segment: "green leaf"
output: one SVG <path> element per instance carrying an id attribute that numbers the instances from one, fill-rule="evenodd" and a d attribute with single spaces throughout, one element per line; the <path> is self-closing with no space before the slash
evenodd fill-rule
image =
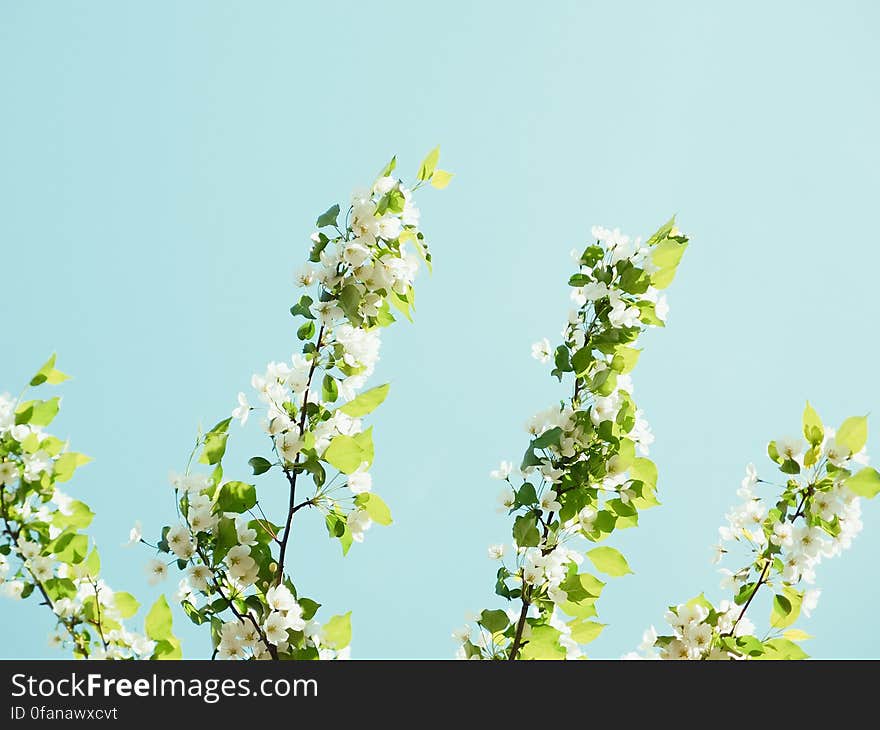
<path id="1" fill-rule="evenodd" d="M 620 374 L 625 374 L 631 372 L 637 363 L 642 350 L 638 349 L 624 346 L 616 349 L 612 360 L 611 367 Z"/>
<path id="2" fill-rule="evenodd" d="M 368 390 L 362 393 L 355 398 L 339 408 L 338 410 L 347 415 L 356 418 L 368 415 L 383 402 L 386 398 L 390 389 L 390 384 L 384 384 Z"/>
<path id="3" fill-rule="evenodd" d="M 601 623 L 576 619 L 568 624 L 571 628 L 571 636 L 573 640 L 580 644 L 587 644 L 595 640 L 599 636 L 606 625 Z"/>
<path id="4" fill-rule="evenodd" d="M 791 586 L 785 586 L 782 591 L 782 594 L 778 594 L 774 597 L 771 615 L 771 625 L 776 628 L 786 628 L 791 625 L 799 618 L 803 597 L 803 593 Z"/>
<path id="5" fill-rule="evenodd" d="M 86 455 L 75 452 L 65 452 L 58 457 L 54 464 L 54 472 L 56 480 L 60 482 L 65 482 L 70 480 L 78 467 L 89 463 L 92 459 Z"/>
<path id="6" fill-rule="evenodd" d="M 629 468 L 629 472 L 632 479 L 640 481 L 650 486 L 655 489 L 658 479 L 658 471 L 656 465 L 649 459 L 642 457 L 638 457 L 632 463 Z"/>
<path id="7" fill-rule="evenodd" d="M 61 529 L 72 528 L 76 530 L 80 530 L 89 526 L 94 518 L 94 514 L 86 504 L 77 500 L 73 500 L 69 506 L 69 514 L 65 515 L 59 511 L 54 512 L 52 519 L 52 524 Z"/>
<path id="8" fill-rule="evenodd" d="M 439 159 L 440 147 L 438 146 L 429 153 L 422 162 L 419 168 L 417 178 L 421 181 L 425 181 L 430 179 L 434 173 L 437 163 Z"/>
<path id="9" fill-rule="evenodd" d="M 808 658 L 808 654 L 796 644 L 788 639 L 784 638 L 775 638 L 764 643 L 765 653 L 758 658 L 768 660 L 800 660 Z"/>
<path id="10" fill-rule="evenodd" d="M 351 614 L 350 610 L 347 614 L 333 616 L 324 626 L 322 630 L 322 636 L 325 644 L 331 648 L 337 650 L 341 650 L 350 644 L 352 634 L 351 625 Z"/>
<path id="11" fill-rule="evenodd" d="M 172 635 L 167 638 L 158 642 L 153 654 L 153 659 L 160 660 L 178 660 L 182 658 L 182 649 L 179 640 Z"/>
<path id="12" fill-rule="evenodd" d="M 646 246 L 652 246 L 658 243 L 662 240 L 668 237 L 675 225 L 675 216 L 673 216 L 650 236 L 646 243 Z"/>
<path id="13" fill-rule="evenodd" d="M 172 637 L 172 614 L 168 604 L 164 595 L 160 595 L 149 611 L 145 619 L 145 633 L 148 638 L 155 641 L 159 641 L 166 640 Z"/>
<path id="14" fill-rule="evenodd" d="M 540 534 L 536 526 L 536 515 L 532 512 L 516 517 L 513 529 L 513 536 L 517 544 L 522 547 L 536 547 L 540 541 Z"/>
<path id="15" fill-rule="evenodd" d="M 393 521 L 390 509 L 381 497 L 373 492 L 360 494 L 356 498 L 355 503 L 366 511 L 373 521 L 384 526 L 390 525 Z"/>
<path id="16" fill-rule="evenodd" d="M 225 483 L 221 488 L 217 500 L 217 505 L 222 512 L 230 512 L 241 513 L 253 508 L 256 504 L 256 491 L 255 486 L 238 481 L 232 481 Z"/>
<path id="17" fill-rule="evenodd" d="M 338 385 L 334 377 L 329 374 L 325 374 L 322 381 L 322 400 L 328 403 L 331 403 L 336 401 L 338 397 Z"/>
<path id="18" fill-rule="evenodd" d="M 803 433 L 808 442 L 815 446 L 822 443 L 824 436 L 824 428 L 820 417 L 807 400 L 803 416 Z"/>
<path id="19" fill-rule="evenodd" d="M 271 462 L 263 457 L 256 456 L 249 459 L 248 463 L 251 467 L 253 471 L 253 475 L 260 475 L 270 470 L 272 466 Z"/>
<path id="20" fill-rule="evenodd" d="M 314 320 L 308 318 L 304 323 L 299 326 L 297 330 L 297 338 L 302 341 L 309 340 L 315 335 L 316 328 Z"/>
<path id="21" fill-rule="evenodd" d="M 397 162 L 396 155 L 391 158 L 389 162 L 382 170 L 377 177 L 385 177 L 390 176 L 391 172 L 393 172 L 396 167 Z"/>
<path id="22" fill-rule="evenodd" d="M 481 612 L 479 623 L 491 633 L 497 633 L 505 630 L 510 622 L 506 612 L 502 610 L 490 610 L 486 609 Z"/>
<path id="23" fill-rule="evenodd" d="M 126 619 L 131 617 L 136 614 L 139 609 L 140 605 L 134 596 L 127 592 L 114 592 L 114 606 L 119 613 L 122 619 Z"/>
<path id="24" fill-rule="evenodd" d="M 303 295 L 298 303 L 292 306 L 290 310 L 291 315 L 296 316 L 302 316 L 313 321 L 315 317 L 310 308 L 313 303 L 313 299 L 307 295 Z"/>
<path id="25" fill-rule="evenodd" d="M 575 352 L 571 357 L 571 365 L 576 375 L 579 376 L 586 372 L 593 361 L 594 360 L 591 347 L 586 346 Z"/>
<path id="26" fill-rule="evenodd" d="M 58 384 L 66 380 L 70 377 L 54 367 L 56 360 L 56 354 L 53 354 L 34 376 L 30 382 L 30 386 L 38 386 L 44 383 L 54 384 Z"/>
<path id="27" fill-rule="evenodd" d="M 216 426 L 213 430 L 209 432 L 205 435 L 203 450 L 199 460 L 202 463 L 211 465 L 218 464 L 222 459 L 225 454 L 228 435 L 227 431 L 223 428 L 218 430 Z"/>
<path id="28" fill-rule="evenodd" d="M 868 498 L 872 498 L 880 492 L 880 473 L 875 469 L 871 467 L 865 467 L 845 481 L 846 486 L 857 495 Z"/>
<path id="29" fill-rule="evenodd" d="M 562 659 L 565 655 L 565 650 L 559 644 L 559 638 L 561 634 L 558 630 L 548 625 L 533 626 L 530 636 L 520 652 L 523 659 L 545 660 Z"/>
<path id="30" fill-rule="evenodd" d="M 446 188 L 454 175 L 455 174 L 439 169 L 435 169 L 432 177 L 431 178 L 431 185 L 437 189 L 442 189 Z"/>
<path id="31" fill-rule="evenodd" d="M 849 418 L 845 420 L 837 432 L 836 437 L 837 442 L 845 446 L 854 454 L 860 452 L 865 446 L 867 439 L 867 417 L 861 416 Z"/>
<path id="32" fill-rule="evenodd" d="M 338 204 L 334 204 L 316 219 L 316 227 L 321 228 L 328 226 L 337 226 L 337 219 L 340 211 L 340 207 Z"/>
<path id="33" fill-rule="evenodd" d="M 47 400 L 35 400 L 26 402 L 19 405 L 16 409 L 16 413 L 15 424 L 29 424 L 35 426 L 49 426 L 59 411 L 60 400 L 57 396 Z"/>
<path id="34" fill-rule="evenodd" d="M 342 309 L 346 316 L 353 324 L 358 325 L 362 322 L 362 318 L 358 311 L 361 299 L 361 292 L 354 284 L 348 284 L 340 290 L 339 298 L 339 302 Z"/>
<path id="35" fill-rule="evenodd" d="M 609 575 L 619 577 L 632 572 L 624 556 L 617 549 L 610 547 L 605 546 L 595 548 L 587 552 L 587 556 L 599 571 Z"/>
<path id="36" fill-rule="evenodd" d="M 800 629 L 789 629 L 783 632 L 783 637 L 791 641 L 804 641 L 814 637 L 811 635 Z"/>
<path id="37" fill-rule="evenodd" d="M 373 455 L 366 450 L 356 438 L 341 434 L 333 438 L 323 455 L 322 459 L 346 475 L 355 472 L 364 462 L 369 464 Z"/>
<path id="38" fill-rule="evenodd" d="M 59 561 L 70 564 L 76 564 L 82 562 L 88 552 L 88 537 L 83 534 L 76 534 L 72 532 L 65 532 L 58 536 L 48 547 L 49 552 L 55 555 Z"/>

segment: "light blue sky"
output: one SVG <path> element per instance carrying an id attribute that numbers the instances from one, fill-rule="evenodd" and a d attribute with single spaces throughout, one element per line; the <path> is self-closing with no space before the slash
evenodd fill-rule
<path id="1" fill-rule="evenodd" d="M 112 586 L 152 598 L 141 568 L 149 551 L 117 549 L 135 518 L 157 528 L 174 514 L 166 474 L 183 466 L 198 422 L 212 423 L 227 414 L 254 371 L 294 350 L 292 273 L 305 257 L 314 217 L 371 177 L 394 152 L 412 173 L 430 146 L 443 144 L 442 164 L 458 174 L 448 190 L 422 196 L 423 222 L 436 254 L 435 275 L 419 281 L 417 322 L 388 331 L 375 382 L 393 381 L 391 397 L 375 416 L 375 487 L 394 508 L 395 526 L 374 531 L 343 560 L 315 514 L 298 526 L 293 551 L 297 586 L 335 613 L 353 608 L 356 657 L 447 657 L 455 650 L 449 634 L 468 611 L 492 604 L 493 569 L 484 548 L 508 537 L 508 522 L 493 511 L 497 485 L 486 476 L 498 460 L 522 455 L 524 420 L 561 393 L 528 352 L 534 339 L 557 336 L 567 312 L 569 250 L 584 243 L 593 222 L 645 235 L 674 212 L 694 240 L 670 292 L 669 329 L 650 333 L 635 378 L 637 399 L 654 424 L 663 505 L 616 539 L 637 574 L 611 582 L 599 610 L 611 625 L 590 650 L 594 656 L 618 656 L 638 643 L 643 627 L 661 620 L 664 606 L 700 592 L 721 598 L 708 550 L 748 460 L 766 469 L 765 441 L 797 430 L 806 397 L 834 424 L 851 414 L 877 411 L 876 212 L 880 164 L 880 53 L 876 41 L 880 10 L 872 2 L 618 3 L 448 2 L 444 3 L 4 2 L 0 4 L 0 233 L 4 325 L 0 331 L 0 390 L 15 391 L 52 350 L 75 379 L 63 387 L 64 409 L 54 428 L 95 459 L 69 490 L 100 510 L 93 527 Z M 874 621 L 880 590 L 880 504 L 865 505 L 865 530 L 849 553 L 820 567 L 821 606 L 803 627 L 816 636 L 805 648 L 821 657 L 880 657 Z M 1 602 L 4 656 L 58 656 L 47 648 L 48 617 L 33 601 L 20 604 Z M 206 656 L 208 638 L 179 614 L 186 656 Z M 243 466 L 258 444 L 249 435 L 233 452 Z"/>

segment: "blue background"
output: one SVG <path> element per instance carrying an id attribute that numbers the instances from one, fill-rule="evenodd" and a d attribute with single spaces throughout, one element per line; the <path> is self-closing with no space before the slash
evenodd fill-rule
<path id="1" fill-rule="evenodd" d="M 798 430 L 804 400 L 809 397 L 829 423 L 877 409 L 880 392 L 876 376 L 876 212 L 880 150 L 878 6 L 872 2 L 683 3 L 535 3 L 15 2 L 0 2 L 0 289 L 5 317 L 0 334 L 0 387 L 15 393 L 52 350 L 75 379 L 63 386 L 64 408 L 53 429 L 96 458 L 69 486 L 100 512 L 93 526 L 111 585 L 153 599 L 142 569 L 147 548 L 117 549 L 136 517 L 155 532 L 174 515 L 167 472 L 183 468 L 196 428 L 226 416 L 253 372 L 295 350 L 292 274 L 305 258 L 315 216 L 370 179 L 394 152 L 411 174 L 429 148 L 442 142 L 441 166 L 458 173 L 449 189 L 422 194 L 423 223 L 435 250 L 435 275 L 419 280 L 417 323 L 389 330 L 375 382 L 394 381 L 390 398 L 376 415 L 375 487 L 394 508 L 395 526 L 374 531 L 343 560 L 314 513 L 299 522 L 292 552 L 297 585 L 324 603 L 323 617 L 352 608 L 358 657 L 448 657 L 455 649 L 449 634 L 468 611 L 494 604 L 488 543 L 508 540 L 508 521 L 493 511 L 498 484 L 486 476 L 499 460 L 522 455 L 525 419 L 564 392 L 529 355 L 529 344 L 545 335 L 556 340 L 568 308 L 569 250 L 584 243 L 594 222 L 646 235 L 674 212 L 694 239 L 672 288 L 669 328 L 650 333 L 635 376 L 637 400 L 653 423 L 664 505 L 615 539 L 637 574 L 610 583 L 599 609 L 610 626 L 589 653 L 613 658 L 632 648 L 667 605 L 700 592 L 721 598 L 708 550 L 748 460 L 767 468 L 765 441 Z M 848 554 L 819 568 L 822 601 L 804 628 L 817 636 L 805 648 L 821 657 L 877 657 L 880 640 L 873 628 L 880 583 L 880 505 L 867 503 L 864 531 Z M 5 656 L 60 656 L 45 645 L 50 619 L 36 603 L 0 602 Z M 209 638 L 178 614 L 186 656 L 207 657 Z M 253 431 L 236 431 L 232 456 L 241 466 L 262 445 Z M 283 483 L 260 486 L 271 506 L 283 500 Z"/>

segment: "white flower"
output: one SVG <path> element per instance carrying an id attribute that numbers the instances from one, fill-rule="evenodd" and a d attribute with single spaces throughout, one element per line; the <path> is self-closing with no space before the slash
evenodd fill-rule
<path id="1" fill-rule="evenodd" d="M 272 610 L 284 612 L 291 610 L 298 605 L 294 597 L 288 588 L 283 585 L 276 585 L 267 590 L 265 595 L 267 603 Z"/>
<path id="2" fill-rule="evenodd" d="M 362 509 L 356 509 L 347 515 L 347 524 L 352 535 L 352 539 L 357 542 L 362 542 L 364 538 L 364 533 L 369 529 L 372 524 L 372 520 L 367 512 Z"/>
<path id="3" fill-rule="evenodd" d="M 545 364 L 550 361 L 551 353 L 551 346 L 547 338 L 543 338 L 543 339 L 531 345 L 531 351 L 532 357 L 540 362 L 540 363 Z"/>
<path id="4" fill-rule="evenodd" d="M 606 397 L 599 396 L 595 398 L 591 411 L 591 421 L 597 426 L 604 421 L 614 421 L 617 415 L 619 408 L 619 398 L 613 394 Z"/>
<path id="5" fill-rule="evenodd" d="M 555 604 L 560 604 L 564 603 L 568 600 L 568 596 L 567 592 L 557 586 L 550 586 L 547 591 L 548 598 Z"/>
<path id="6" fill-rule="evenodd" d="M 242 518 L 236 519 L 236 532 L 239 544 L 243 545 L 252 546 L 257 543 L 257 533 L 256 529 L 249 527 L 247 520 Z"/>
<path id="7" fill-rule="evenodd" d="M 599 281 L 597 282 L 590 282 L 581 289 L 583 299 L 589 301 L 595 301 L 609 296 L 610 291 L 608 287 L 604 282 Z"/>
<path id="8" fill-rule="evenodd" d="M 384 176 L 377 179 L 373 186 L 373 191 L 379 195 L 384 195 L 392 190 L 397 184 L 397 179 L 391 176 Z"/>
<path id="9" fill-rule="evenodd" d="M 34 578 L 41 583 L 53 577 L 54 573 L 54 561 L 49 556 L 39 556 L 29 560 L 29 569 Z"/>
<path id="10" fill-rule="evenodd" d="M 237 397 L 238 405 L 232 412 L 232 418 L 239 420 L 242 426 L 246 425 L 251 408 L 251 407 L 246 396 L 243 392 L 239 392 Z"/>
<path id="11" fill-rule="evenodd" d="M 230 637 L 222 639 L 217 648 L 217 658 L 225 660 L 243 659 L 245 657 L 244 646 L 240 639 L 236 637 Z"/>
<path id="12" fill-rule="evenodd" d="M 532 565 L 524 567 L 523 572 L 523 580 L 530 585 L 538 585 L 543 579 L 543 575 L 544 575 L 542 567 Z"/>
<path id="13" fill-rule="evenodd" d="M 298 455 L 304 446 L 304 442 L 303 438 L 293 432 L 287 432 L 275 439 L 276 448 L 280 456 L 287 462 L 291 464 L 295 462 Z"/>
<path id="14" fill-rule="evenodd" d="M 508 461 L 502 461 L 499 468 L 490 472 L 490 477 L 495 479 L 506 480 L 512 472 L 513 468 L 512 462 Z"/>
<path id="15" fill-rule="evenodd" d="M 216 525 L 218 521 L 218 517 L 211 511 L 210 507 L 195 509 L 191 507 L 188 516 L 188 520 L 193 533 L 210 532 Z"/>
<path id="16" fill-rule="evenodd" d="M 504 512 L 513 508 L 516 500 L 516 495 L 514 491 L 511 487 L 504 487 L 498 496 L 499 507 L 497 509 L 498 512 Z"/>
<path id="17" fill-rule="evenodd" d="M 817 589 L 808 589 L 804 594 L 801 607 L 803 612 L 807 617 L 811 616 L 813 610 L 817 607 L 819 599 L 821 595 L 821 590 Z"/>
<path id="18" fill-rule="evenodd" d="M 18 481 L 19 477 L 17 465 L 13 462 L 5 461 L 0 464 L 0 485 L 5 486 L 13 486 Z"/>
<path id="19" fill-rule="evenodd" d="M 492 560 L 498 560 L 502 559 L 504 554 L 505 548 L 504 544 L 494 544 L 489 546 L 488 551 L 488 557 Z"/>
<path id="20" fill-rule="evenodd" d="M 669 305 L 665 295 L 660 295 L 654 305 L 655 313 L 659 320 L 665 322 L 667 319 L 669 311 Z"/>
<path id="21" fill-rule="evenodd" d="M 179 603 L 189 599 L 193 594 L 193 589 L 185 577 L 178 582 L 178 589 L 175 594 L 175 600 Z"/>
<path id="22" fill-rule="evenodd" d="M 352 493 L 359 494 L 370 491 L 372 487 L 372 477 L 365 469 L 365 464 L 360 468 L 348 476 L 348 486 Z"/>
<path id="23" fill-rule="evenodd" d="M 454 640 L 458 643 L 464 643 L 470 638 L 471 630 L 469 626 L 465 625 L 458 628 L 454 630 L 451 635 Z"/>
<path id="24" fill-rule="evenodd" d="M 740 487 L 737 491 L 737 495 L 742 499 L 746 500 L 754 498 L 754 494 L 753 490 L 758 481 L 757 471 L 753 463 L 749 463 L 746 468 L 746 475 L 743 479 Z"/>
<path id="25" fill-rule="evenodd" d="M 229 572 L 233 577 L 246 584 L 253 583 L 258 572 L 258 567 L 255 561 L 250 555 L 250 547 L 241 545 L 237 545 L 230 549 L 226 557 L 226 562 L 228 566 Z"/>
<path id="26" fill-rule="evenodd" d="M 315 273 L 313 267 L 306 265 L 298 270 L 295 275 L 295 280 L 298 286 L 303 288 L 311 286 L 315 280 Z"/>
<path id="27" fill-rule="evenodd" d="M 165 538 L 169 548 L 177 557 L 182 559 L 187 560 L 193 555 L 195 548 L 190 536 L 189 528 L 184 525 L 177 524 L 171 527 L 167 532 Z"/>
<path id="28" fill-rule="evenodd" d="M 770 537 L 770 542 L 781 547 L 790 547 L 792 544 L 792 537 L 793 531 L 791 523 L 787 522 L 776 522 L 773 527 L 773 532 Z"/>
<path id="29" fill-rule="evenodd" d="M 284 614 L 278 611 L 273 611 L 268 616 L 264 622 L 263 627 L 267 640 L 276 646 L 287 641 L 287 633 L 288 629 L 286 620 Z"/>
<path id="30" fill-rule="evenodd" d="M 828 461 L 837 467 L 845 467 L 847 462 L 851 456 L 849 448 L 839 443 L 836 438 L 832 438 L 826 443 L 824 451 Z"/>
<path id="31" fill-rule="evenodd" d="M 25 560 L 33 558 L 39 555 L 41 551 L 40 544 L 34 541 L 29 541 L 26 537 L 20 536 L 17 543 L 19 552 Z"/>
<path id="32" fill-rule="evenodd" d="M 167 565 L 161 560 L 157 558 L 154 558 L 149 561 L 145 567 L 145 571 L 148 577 L 148 583 L 151 585 L 156 585 L 167 577 Z"/>
<path id="33" fill-rule="evenodd" d="M 187 574 L 190 583 L 196 590 L 207 591 L 208 587 L 208 581 L 212 576 L 212 571 L 208 566 L 200 564 L 190 566 L 187 570 Z"/>
<path id="34" fill-rule="evenodd" d="M 7 597 L 17 600 L 21 598 L 24 588 L 24 583 L 19 580 L 13 580 L 11 581 L 4 582 L 0 588 Z"/>
<path id="35" fill-rule="evenodd" d="M 806 446 L 805 442 L 801 439 L 796 437 L 784 437 L 776 440 L 776 446 L 779 454 L 782 458 L 797 461 L 805 450 Z"/>
<path id="36" fill-rule="evenodd" d="M 26 481 L 38 481 L 43 473 L 51 473 L 53 464 L 52 458 L 45 450 L 41 449 L 33 454 L 29 454 L 25 453 L 22 457 L 24 468 L 24 472 L 23 476 Z"/>
<path id="37" fill-rule="evenodd" d="M 561 509 L 561 505 L 557 500 L 557 493 L 553 490 L 548 490 L 540 497 L 540 505 L 542 509 L 551 512 L 557 512 Z"/>
<path id="38" fill-rule="evenodd" d="M 396 239 L 400 236 L 402 229 L 401 220 L 397 217 L 393 215 L 386 215 L 378 219 L 377 230 L 377 235 L 387 241 L 391 241 Z"/>
<path id="39" fill-rule="evenodd" d="M 637 307 L 629 305 L 622 300 L 616 302 L 608 314 L 608 318 L 611 325 L 616 328 L 627 328 L 639 326 L 640 311 Z"/>

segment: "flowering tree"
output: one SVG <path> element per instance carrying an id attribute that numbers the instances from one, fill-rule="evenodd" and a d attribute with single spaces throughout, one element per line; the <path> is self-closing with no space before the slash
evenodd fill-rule
<path id="1" fill-rule="evenodd" d="M 722 588 L 731 591 L 731 598 L 714 605 L 702 594 L 683 604 L 670 607 L 665 616 L 672 632 L 659 637 L 652 626 L 644 635 L 641 650 L 646 657 L 669 659 L 802 659 L 808 656 L 797 643 L 810 637 L 803 631 L 792 627 L 802 612 L 808 616 L 816 606 L 821 591 L 811 587 L 815 581 L 815 569 L 822 559 L 842 554 L 862 528 L 860 497 L 873 498 L 880 490 L 880 473 L 866 465 L 867 418 L 849 417 L 836 432 L 824 426 L 818 414 L 808 403 L 803 414 L 803 438 L 782 438 L 768 443 L 768 455 L 781 473 L 777 481 L 760 479 L 754 466 L 750 463 L 737 495 L 744 501 L 726 515 L 727 525 L 719 528 L 721 543 L 715 547 L 716 563 L 729 554 L 746 555 L 745 566 L 733 572 L 722 567 Z M 768 628 L 760 635 L 748 614 L 760 593 L 769 610 Z"/>
<path id="2" fill-rule="evenodd" d="M 122 622 L 137 613 L 140 603 L 129 593 L 113 591 L 100 577 L 100 557 L 84 531 L 95 517 L 88 505 L 62 492 L 59 485 L 70 480 L 77 469 L 90 461 L 88 456 L 69 450 L 67 443 L 45 431 L 59 411 L 60 398 L 22 400 L 27 387 L 17 399 L 0 393 L 0 587 L 6 596 L 21 600 L 36 595 L 54 616 L 57 628 L 50 636 L 50 645 L 69 648 L 77 658 L 106 659 L 168 659 L 180 657 L 180 644 L 172 633 L 172 617 L 167 603 L 162 596 L 146 616 L 144 635 L 128 630 Z M 54 354 L 30 380 L 29 387 L 59 384 L 69 377 L 55 368 L 56 358 Z"/>
<path id="3" fill-rule="evenodd" d="M 597 637 L 604 626 L 590 619 L 596 615 L 595 603 L 605 583 L 589 573 L 578 571 L 584 557 L 578 544 L 603 542 L 613 531 L 637 525 L 639 510 L 656 505 L 657 469 L 646 456 L 653 435 L 633 400 L 630 373 L 638 359 L 637 339 L 646 327 L 663 326 L 669 307 L 660 291 L 670 284 L 689 239 L 675 228 L 673 218 L 645 242 L 597 226 L 591 231 L 596 242 L 575 257 L 578 271 L 569 280 L 574 307 L 563 330 L 563 342 L 553 350 L 546 339 L 532 346 L 533 356 L 543 363 L 553 362 L 552 373 L 560 382 L 570 374 L 571 384 L 568 398 L 531 418 L 527 426 L 531 439 L 519 469 L 506 461 L 491 475 L 504 481 L 500 509 L 513 517 L 513 556 L 506 562 L 504 545 L 491 545 L 488 557 L 499 561 L 494 592 L 514 605 L 511 609 L 482 610 L 474 627 L 466 626 L 452 634 L 460 642 L 459 657 L 490 659 L 580 658 L 583 646 Z M 619 577 L 631 572 L 625 557 L 612 546 L 596 546 L 585 553 L 598 572 Z"/>
<path id="4" fill-rule="evenodd" d="M 297 337 L 303 344 L 290 363 L 273 362 L 251 379 L 264 413 L 260 425 L 267 437 L 267 453 L 249 459 L 253 476 L 278 477 L 287 485 L 288 505 L 281 517 L 270 521 L 261 506 L 255 483 L 224 479 L 224 460 L 231 421 L 237 418 L 244 427 L 253 409 L 243 392 L 231 416 L 199 436 L 184 474 L 172 477 L 179 522 L 163 528 L 148 569 L 156 580 L 164 577 L 170 563 L 186 573 L 178 598 L 193 623 L 210 625 L 216 658 L 318 659 L 346 656 L 351 636 L 350 613 L 334 616 L 322 625 L 315 617 L 321 604 L 298 592 L 287 570 L 296 513 L 311 511 L 323 516 L 330 538 L 339 540 L 344 555 L 375 524 L 391 524 L 391 510 L 373 490 L 369 471 L 374 455 L 372 431 L 363 421 L 387 397 L 388 384 L 362 391 L 379 357 L 381 329 L 396 321 L 392 309 L 411 319 L 415 300 L 413 285 L 421 257 L 430 267 L 431 258 L 420 225 L 413 193 L 427 184 L 444 189 L 452 174 L 436 168 L 439 147 L 423 160 L 412 188 L 393 175 L 397 158 L 393 158 L 369 189 L 356 191 L 343 217 L 337 204 L 318 217 L 308 263 L 298 274 L 298 284 L 304 291 L 290 310 L 299 323 Z M 198 462 L 212 471 L 195 469 L 192 461 L 199 452 Z"/>

